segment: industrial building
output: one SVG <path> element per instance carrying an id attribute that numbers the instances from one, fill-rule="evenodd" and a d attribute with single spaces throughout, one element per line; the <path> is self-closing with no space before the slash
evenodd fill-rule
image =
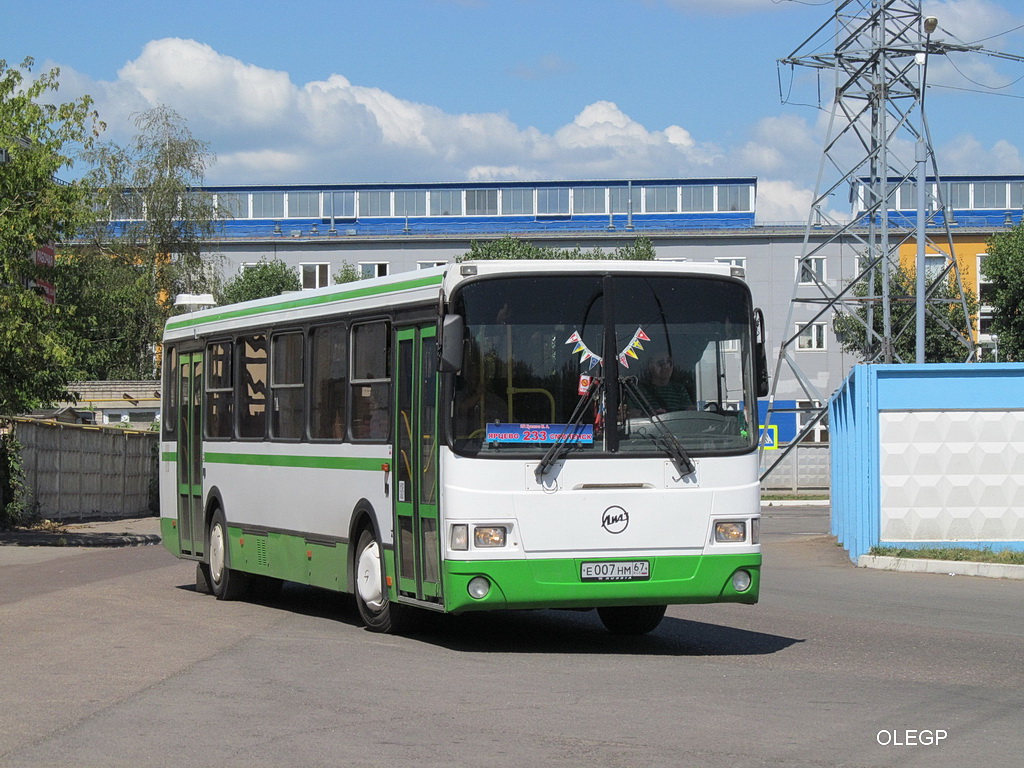
<path id="1" fill-rule="evenodd" d="M 452 262 L 470 249 L 472 242 L 513 235 L 549 247 L 614 250 L 641 236 L 651 239 L 658 259 L 729 263 L 743 268 L 757 304 L 765 313 L 770 364 L 781 340 L 800 333 L 796 350 L 804 376 L 828 398 L 859 358 L 843 351 L 825 317 L 809 323 L 815 312 L 813 305 L 793 304 L 792 328 L 785 327 L 794 296 L 813 292 L 811 276 L 838 290 L 859 273 L 856 243 L 838 239 L 801 266 L 806 242 L 827 242 L 829 234 L 825 227 L 759 222 L 756 215 L 757 178 L 674 178 L 617 180 L 288 185 L 207 186 L 222 217 L 208 251 L 221 254 L 225 278 L 263 259 L 279 259 L 295 268 L 305 290 L 329 285 L 344 266 L 354 267 L 363 278 L 405 272 Z M 1024 204 L 1024 176 L 959 176 L 942 178 L 938 192 L 942 193 L 962 282 L 973 294 L 986 297 L 980 266 L 988 237 L 1019 222 Z M 769 476 L 766 486 L 789 489 L 829 487 L 828 428 L 823 422 L 806 435 L 801 446 Z M 894 228 L 915 226 L 915 185 L 906 183 L 893 188 L 890 220 Z M 805 390 L 785 370 L 776 386 L 775 408 L 796 407 Z M 773 445 L 786 445 L 800 430 L 800 413 L 782 413 L 774 418 Z M 983 306 L 976 321 L 982 346 L 993 347 L 998 341 L 986 334 L 990 310 Z M 900 245 L 900 258 L 913 265 L 914 243 Z M 860 215 L 859 189 L 851 189 L 851 218 Z M 932 227 L 943 223 L 942 215 L 930 218 Z"/>

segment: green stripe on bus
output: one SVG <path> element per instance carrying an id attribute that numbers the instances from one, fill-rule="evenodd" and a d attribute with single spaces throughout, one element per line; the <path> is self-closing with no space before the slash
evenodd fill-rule
<path id="1" fill-rule="evenodd" d="M 248 308 L 230 309 L 200 318 L 182 316 L 168 321 L 166 325 L 168 331 L 220 321 L 264 314 L 272 312 L 308 307 L 344 300 L 391 293 L 434 285 L 439 285 L 443 279 L 442 275 L 423 278 L 418 278 L 387 285 L 350 289 L 304 298 L 295 298 L 267 305 Z"/>
<path id="2" fill-rule="evenodd" d="M 173 451 L 166 451 L 161 454 L 161 459 L 166 462 L 177 462 L 177 453 Z"/>
<path id="3" fill-rule="evenodd" d="M 383 464 L 389 463 L 386 459 L 331 456 L 310 456 L 224 453 L 207 451 L 204 455 L 205 463 L 263 466 L 350 470 L 373 471 L 380 471 Z"/>

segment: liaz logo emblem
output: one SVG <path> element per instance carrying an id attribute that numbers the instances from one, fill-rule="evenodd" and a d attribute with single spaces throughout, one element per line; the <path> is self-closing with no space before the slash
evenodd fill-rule
<path id="1" fill-rule="evenodd" d="M 620 506 L 611 506 L 604 511 L 602 515 L 601 526 L 608 532 L 614 534 L 622 533 L 628 527 L 629 521 L 629 513 Z"/>

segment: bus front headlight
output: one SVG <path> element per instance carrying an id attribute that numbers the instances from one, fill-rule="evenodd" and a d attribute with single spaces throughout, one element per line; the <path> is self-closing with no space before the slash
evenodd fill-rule
<path id="1" fill-rule="evenodd" d="M 482 548 L 504 547 L 506 543 L 506 528 L 502 526 L 474 527 L 474 546 Z"/>
<path id="2" fill-rule="evenodd" d="M 450 545 L 452 550 L 461 551 L 465 551 L 469 549 L 468 534 L 468 524 L 453 524 L 451 527 L 451 534 Z"/>
<path id="3" fill-rule="evenodd" d="M 721 521 L 715 523 L 714 530 L 714 540 L 718 543 L 743 543 L 746 539 L 746 521 Z"/>

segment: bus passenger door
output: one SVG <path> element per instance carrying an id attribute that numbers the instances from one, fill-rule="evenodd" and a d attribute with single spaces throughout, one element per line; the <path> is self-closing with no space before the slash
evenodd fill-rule
<path id="1" fill-rule="evenodd" d="M 204 541 L 202 497 L 202 422 L 203 352 L 180 354 L 179 359 L 178 391 L 179 413 L 177 461 L 178 514 L 179 548 L 184 554 L 201 555 L 204 549 Z"/>
<path id="2" fill-rule="evenodd" d="M 436 328 L 432 325 L 400 329 L 397 334 L 397 370 L 394 467 L 395 552 L 399 594 L 429 602 L 441 603 L 438 491 Z"/>

